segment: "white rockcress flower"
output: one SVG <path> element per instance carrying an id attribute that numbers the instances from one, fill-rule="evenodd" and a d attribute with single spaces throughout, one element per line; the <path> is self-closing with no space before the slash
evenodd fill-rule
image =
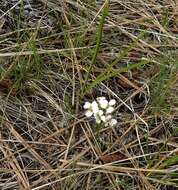
<path id="1" fill-rule="evenodd" d="M 108 106 L 109 102 L 105 99 L 104 100 L 102 96 L 101 98 L 98 99 L 99 104 L 101 108 L 106 109 Z"/>
<path id="2" fill-rule="evenodd" d="M 103 114 L 101 117 L 101 120 L 104 122 L 106 122 L 106 118 Z"/>
<path id="3" fill-rule="evenodd" d="M 91 103 L 87 102 L 86 101 L 83 107 L 85 109 L 89 109 L 91 107 Z"/>
<path id="4" fill-rule="evenodd" d="M 93 113 L 95 113 L 95 114 L 99 112 L 99 110 L 98 103 L 95 101 L 93 101 L 91 105 Z"/>
<path id="5" fill-rule="evenodd" d="M 101 110 L 99 110 L 98 113 L 100 116 L 103 116 L 104 112 Z"/>
<path id="6" fill-rule="evenodd" d="M 111 119 L 110 124 L 112 126 L 116 125 L 117 124 L 117 120 L 115 119 Z"/>
<path id="7" fill-rule="evenodd" d="M 93 114 L 93 112 L 89 110 L 88 109 L 85 113 L 86 117 L 91 117 Z"/>
<path id="8" fill-rule="evenodd" d="M 116 100 L 114 99 L 113 99 L 109 101 L 109 105 L 112 106 L 114 106 L 116 104 Z"/>
<path id="9" fill-rule="evenodd" d="M 114 111 L 114 107 L 110 107 L 112 106 L 108 107 L 106 110 L 106 113 L 109 114 L 113 112 Z"/>
<path id="10" fill-rule="evenodd" d="M 106 121 L 110 121 L 112 119 L 112 115 L 107 115 L 106 117 Z"/>
<path id="11" fill-rule="evenodd" d="M 93 115 L 95 116 L 96 123 L 99 124 L 101 123 L 101 120 L 99 115 L 97 114 Z"/>
<path id="12" fill-rule="evenodd" d="M 90 117 L 94 116 L 96 123 L 100 124 L 101 122 L 105 124 L 105 126 L 113 126 L 117 124 L 117 120 L 112 118 L 112 114 L 114 111 L 115 110 L 114 105 L 116 104 L 116 100 L 115 99 L 111 99 L 109 102 L 105 97 L 98 97 L 96 100 L 91 103 L 86 101 L 83 107 L 85 109 L 86 109 L 85 115 L 86 117 Z"/>

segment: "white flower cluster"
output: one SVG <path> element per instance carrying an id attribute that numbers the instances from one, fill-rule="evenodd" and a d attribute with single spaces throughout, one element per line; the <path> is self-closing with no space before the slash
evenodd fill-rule
<path id="1" fill-rule="evenodd" d="M 92 102 L 93 103 L 87 102 L 86 101 L 83 107 L 86 111 L 85 113 L 86 117 L 90 117 L 94 115 L 94 117 L 96 121 L 96 123 L 100 124 L 102 122 L 106 125 L 104 126 L 109 126 L 107 125 L 113 126 L 117 124 L 117 120 L 112 118 L 112 114 L 114 110 L 114 105 L 116 104 L 116 100 L 114 99 L 113 99 L 109 101 L 104 97 L 98 97 L 97 100 Z"/>

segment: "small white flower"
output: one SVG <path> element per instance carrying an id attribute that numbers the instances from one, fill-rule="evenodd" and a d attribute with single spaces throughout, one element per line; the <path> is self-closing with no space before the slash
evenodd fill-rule
<path id="1" fill-rule="evenodd" d="M 109 125 L 109 123 L 107 121 L 105 124 L 105 127 L 108 127 Z"/>
<path id="2" fill-rule="evenodd" d="M 103 109 L 106 109 L 108 106 L 108 101 L 106 99 L 103 99 L 99 100 L 100 107 Z"/>
<path id="3" fill-rule="evenodd" d="M 107 99 L 104 97 L 98 97 L 97 99 L 98 101 Z"/>
<path id="4" fill-rule="evenodd" d="M 109 114 L 113 112 L 114 111 L 114 107 L 108 107 L 106 111 L 107 114 Z"/>
<path id="5" fill-rule="evenodd" d="M 101 123 L 101 120 L 100 119 L 96 119 L 96 123 L 99 124 Z"/>
<path id="6" fill-rule="evenodd" d="M 115 119 L 111 119 L 110 124 L 110 126 L 115 126 L 117 124 L 117 120 Z"/>
<path id="7" fill-rule="evenodd" d="M 114 99 L 113 99 L 109 101 L 109 105 L 112 106 L 114 106 L 116 104 L 116 100 Z"/>
<path id="8" fill-rule="evenodd" d="M 93 114 L 93 112 L 89 110 L 85 112 L 85 116 L 87 117 L 91 117 Z"/>
<path id="9" fill-rule="evenodd" d="M 98 103 L 95 101 L 93 101 L 91 105 L 93 107 L 98 107 Z"/>
<path id="10" fill-rule="evenodd" d="M 98 113 L 99 112 L 99 108 L 97 102 L 95 101 L 93 101 L 91 105 L 93 113 Z"/>
<path id="11" fill-rule="evenodd" d="M 103 116 L 101 116 L 101 120 L 104 122 L 106 122 L 106 118 L 103 114 Z"/>
<path id="12" fill-rule="evenodd" d="M 89 109 L 91 107 L 91 103 L 87 102 L 86 101 L 83 107 L 85 109 Z"/>
<path id="13" fill-rule="evenodd" d="M 95 117 L 96 123 L 100 124 L 101 122 L 101 121 L 100 117 L 96 114 L 94 115 Z"/>
<path id="14" fill-rule="evenodd" d="M 108 121 L 113 117 L 111 115 L 107 115 L 106 117 L 106 121 Z"/>
<path id="15" fill-rule="evenodd" d="M 99 116 L 101 116 L 105 113 L 101 110 L 99 110 L 98 113 Z"/>

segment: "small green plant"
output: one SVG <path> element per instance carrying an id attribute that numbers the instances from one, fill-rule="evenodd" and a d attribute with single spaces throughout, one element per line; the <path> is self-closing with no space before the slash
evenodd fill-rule
<path id="1" fill-rule="evenodd" d="M 160 62 L 158 72 L 151 80 L 151 95 L 153 111 L 157 113 L 159 113 L 163 111 L 165 112 L 169 112 L 172 106 L 173 105 L 171 104 L 176 102 L 174 97 L 171 97 L 172 92 L 174 83 L 176 82 L 176 80 L 178 69 L 178 64 L 174 54 L 168 54 L 164 54 L 167 56 L 163 56 L 159 61 Z"/>

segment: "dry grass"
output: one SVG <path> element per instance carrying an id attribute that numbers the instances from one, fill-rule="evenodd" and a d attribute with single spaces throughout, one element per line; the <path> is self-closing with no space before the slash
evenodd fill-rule
<path id="1" fill-rule="evenodd" d="M 43 190 L 47 189 L 56 190 L 82 189 L 91 190 L 109 189 L 122 190 L 168 190 L 178 189 L 178 142 L 178 98 L 178 73 L 177 39 L 178 29 L 178 4 L 172 0 L 164 0 L 160 1 L 152 0 L 114 0 L 106 1 L 80 0 L 76 1 L 72 0 L 55 1 L 51 0 L 8 1 L 2 0 L 0 4 L 0 122 L 1 129 L 0 134 L 0 189 L 5 190 L 15 189 L 32 190 Z M 118 123 L 115 127 L 97 127 L 93 120 L 84 117 L 83 102 L 92 100 L 101 95 L 118 100 L 115 113 Z M 109 9 L 106 8 L 109 2 Z"/>

